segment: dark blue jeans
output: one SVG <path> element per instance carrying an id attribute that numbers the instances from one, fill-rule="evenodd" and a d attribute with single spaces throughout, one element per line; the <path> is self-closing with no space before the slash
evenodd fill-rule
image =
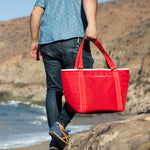
<path id="1" fill-rule="evenodd" d="M 65 102 L 63 109 L 62 106 L 62 98 L 63 92 L 61 78 L 61 69 L 70 69 L 74 68 L 75 62 L 79 47 L 81 43 L 83 38 L 76 38 L 72 39 L 59 41 L 53 43 L 40 45 L 46 74 L 47 89 L 46 102 L 46 110 L 47 114 L 48 124 L 51 129 L 52 124 L 57 121 L 65 127 L 66 127 L 71 120 L 75 114 L 69 111 L 67 106 Z M 89 44 L 87 41 L 85 41 L 83 53 L 83 62 L 84 68 L 93 68 L 93 59 L 91 55 L 91 52 Z"/>

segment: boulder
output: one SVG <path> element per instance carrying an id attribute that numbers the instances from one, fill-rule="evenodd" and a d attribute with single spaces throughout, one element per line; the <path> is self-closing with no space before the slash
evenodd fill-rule
<path id="1" fill-rule="evenodd" d="M 70 142 L 68 146 L 64 149 L 67 150 L 149 150 L 150 148 L 150 114 L 142 114 L 135 117 L 125 120 L 121 121 L 117 121 L 105 123 L 101 123 L 89 131 L 82 133 L 81 133 L 74 135 L 70 138 Z"/>

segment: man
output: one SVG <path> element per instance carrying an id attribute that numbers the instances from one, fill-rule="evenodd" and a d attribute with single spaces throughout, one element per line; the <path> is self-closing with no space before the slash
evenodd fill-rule
<path id="1" fill-rule="evenodd" d="M 88 40 L 93 41 L 97 38 L 96 19 L 97 0 L 36 0 L 36 2 L 30 17 L 31 35 L 32 40 L 31 47 L 31 55 L 34 59 L 39 60 L 39 53 L 43 54 L 42 55 L 46 74 L 47 90 L 46 101 L 46 108 L 48 123 L 50 130 L 50 134 L 52 138 L 50 145 L 50 149 L 63 149 L 67 144 L 69 140 L 68 132 L 65 128 L 71 120 L 75 114 L 69 111 L 67 106 L 65 103 L 62 110 L 62 98 L 63 92 L 61 80 L 61 69 L 67 69 L 74 68 L 75 61 L 77 53 L 83 37 L 86 39 L 84 47 L 83 56 L 83 62 L 84 68 L 93 68 L 93 58 L 92 58 Z M 39 29 L 41 29 L 40 35 L 39 39 Z"/>

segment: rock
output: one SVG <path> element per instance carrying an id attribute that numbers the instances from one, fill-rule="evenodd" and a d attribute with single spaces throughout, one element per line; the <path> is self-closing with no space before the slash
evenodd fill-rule
<path id="1" fill-rule="evenodd" d="M 38 84 L 45 83 L 45 74 L 44 67 L 42 62 L 36 62 L 32 59 L 27 58 L 23 58 L 22 55 L 17 55 L 19 56 L 15 56 L 0 64 L 0 75 L 1 73 L 0 80 L 1 84 L 5 83 L 10 84 L 10 83 L 15 85 L 19 87 L 24 86 L 24 88 L 26 84 Z"/>
<path id="2" fill-rule="evenodd" d="M 67 150 L 149 150 L 150 148 L 150 115 L 148 114 L 143 114 L 138 116 L 122 121 L 117 121 L 105 123 L 102 123 L 93 128 L 92 130 L 74 135 L 70 138 L 70 142 L 68 146 L 64 149 Z"/>
<path id="3" fill-rule="evenodd" d="M 45 105 L 45 103 L 46 89 L 45 91 L 46 87 L 42 85 L 44 84 L 8 84 L 4 83 L 6 84 L 0 84 L 0 101 L 4 101 L 13 100 L 23 101 L 30 102 L 36 104 Z"/>

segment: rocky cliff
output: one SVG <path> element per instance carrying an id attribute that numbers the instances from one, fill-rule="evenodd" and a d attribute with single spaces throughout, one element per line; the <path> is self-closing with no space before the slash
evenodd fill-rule
<path id="1" fill-rule="evenodd" d="M 74 135 L 71 137 L 69 145 L 64 149 L 66 150 L 149 150 L 150 148 L 150 127 L 149 129 L 150 123 L 150 115 L 148 114 L 143 114 L 123 121 L 103 123 L 101 123 L 88 132 L 81 133 Z"/>
<path id="2" fill-rule="evenodd" d="M 123 68 L 130 68 L 130 82 L 127 101 L 125 114 L 132 114 L 141 112 L 146 111 L 150 108 L 150 103 L 149 99 L 150 95 L 150 80 L 149 76 L 150 70 L 150 41 L 149 43 L 150 35 L 150 18 L 149 20 L 150 13 L 149 8 L 150 4 L 149 0 L 117 0 L 104 3 L 98 5 L 97 19 L 98 31 L 98 38 L 117 66 Z M 30 47 L 30 36 L 29 17 L 24 17 L 22 18 L 18 18 L 4 22 L 0 22 L 0 91 L 0 100 L 16 99 L 30 101 L 37 103 L 44 104 L 45 92 L 46 91 L 44 67 L 43 66 L 42 61 L 38 62 L 31 59 L 29 55 Z M 93 58 L 94 56 L 95 61 L 94 68 L 105 68 L 105 62 L 103 57 L 97 49 L 91 43 Z"/>

